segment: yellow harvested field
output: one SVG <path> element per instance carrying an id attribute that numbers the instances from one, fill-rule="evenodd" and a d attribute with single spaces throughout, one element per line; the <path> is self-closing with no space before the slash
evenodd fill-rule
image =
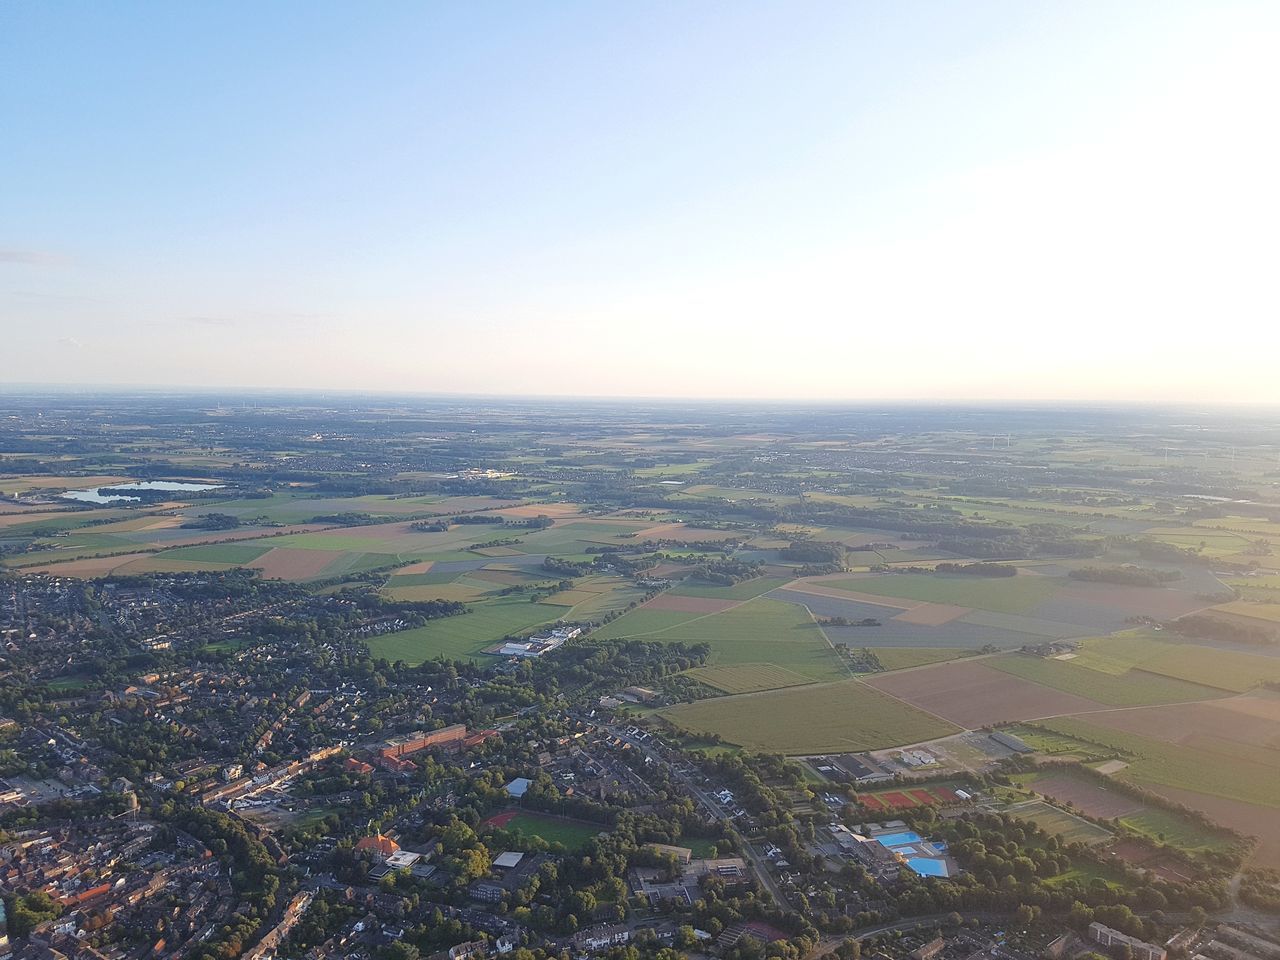
<path id="1" fill-rule="evenodd" d="M 1213 612 L 1229 614 L 1233 616 L 1266 621 L 1275 623 L 1280 621 L 1280 603 L 1273 603 L 1242 601 L 1235 601 L 1211 608 Z"/>
<path id="2" fill-rule="evenodd" d="M 436 561 L 421 561 L 398 568 L 395 572 L 395 576 L 403 575 L 424 574 L 430 571 Z"/>

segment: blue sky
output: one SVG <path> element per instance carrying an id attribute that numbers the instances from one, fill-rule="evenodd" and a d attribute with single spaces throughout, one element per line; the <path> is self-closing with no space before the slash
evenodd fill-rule
<path id="1" fill-rule="evenodd" d="M 9 381 L 355 388 L 453 392 L 848 398 L 1280 399 L 1274 357 L 1280 338 L 1275 275 L 1280 148 L 1274 115 L 1280 4 L 1231 2 L 332 4 L 7 2 L 0 9 L 0 297 Z"/>

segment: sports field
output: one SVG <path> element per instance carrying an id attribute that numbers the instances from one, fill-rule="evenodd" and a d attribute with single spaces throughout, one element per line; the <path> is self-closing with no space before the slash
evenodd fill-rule
<path id="1" fill-rule="evenodd" d="M 1009 806 L 1004 812 L 1036 824 L 1046 831 L 1057 835 L 1070 842 L 1077 842 L 1091 845 L 1106 842 L 1114 836 L 1111 832 L 1087 820 L 1071 814 L 1041 800 L 1030 800 Z"/>
<path id="2" fill-rule="evenodd" d="M 549 843 L 562 844 L 567 850 L 579 850 L 600 833 L 609 831 L 607 826 L 590 822 L 535 812 L 517 811 L 512 816 L 510 812 L 489 819 L 496 826 L 532 837 L 539 837 Z"/>
<path id="3" fill-rule="evenodd" d="M 414 665 L 439 656 L 449 659 L 478 659 L 483 649 L 493 644 L 506 635 L 520 632 L 560 618 L 564 608 L 530 602 L 527 598 L 516 597 L 497 599 L 474 605 L 470 613 L 434 620 L 422 627 L 375 637 L 367 641 L 372 656 Z"/>
<path id="4" fill-rule="evenodd" d="M 725 740 L 753 750 L 798 755 L 869 750 L 927 741 L 958 732 L 958 727 L 888 697 L 861 681 L 851 680 L 679 704 L 661 712 L 674 725 L 696 734 L 717 734 Z"/>
<path id="5" fill-rule="evenodd" d="M 1212 850 L 1223 851 L 1238 845 L 1238 839 L 1225 831 L 1211 829 L 1183 815 L 1155 807 L 1147 807 L 1140 812 L 1121 817 L 1120 822 L 1126 826 L 1155 840 L 1192 852 Z"/>

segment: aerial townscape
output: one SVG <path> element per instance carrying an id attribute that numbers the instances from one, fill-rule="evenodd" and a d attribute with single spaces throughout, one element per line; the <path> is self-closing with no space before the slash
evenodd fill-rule
<path id="1" fill-rule="evenodd" d="M 726 960 L 1277 960 L 1280 939 L 1280 429 L 1259 414 L 1144 408 L 892 407 L 9 392 L 0 425 L 0 875 L 7 958 L 252 958 Z"/>
<path id="2" fill-rule="evenodd" d="M 163 0 L 0 0 L 0 960 L 1280 960 L 1280 0 Z"/>

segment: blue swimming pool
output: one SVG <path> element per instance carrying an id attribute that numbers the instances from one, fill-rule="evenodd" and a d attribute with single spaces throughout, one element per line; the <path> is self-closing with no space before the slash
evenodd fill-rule
<path id="1" fill-rule="evenodd" d="M 883 835 L 874 838 L 887 847 L 892 847 L 918 843 L 922 839 L 920 835 L 911 831 L 904 831 L 896 833 Z"/>
<path id="2" fill-rule="evenodd" d="M 936 859 L 917 857 L 907 859 L 907 864 L 913 871 L 922 876 L 945 877 L 949 875 L 945 861 Z"/>

